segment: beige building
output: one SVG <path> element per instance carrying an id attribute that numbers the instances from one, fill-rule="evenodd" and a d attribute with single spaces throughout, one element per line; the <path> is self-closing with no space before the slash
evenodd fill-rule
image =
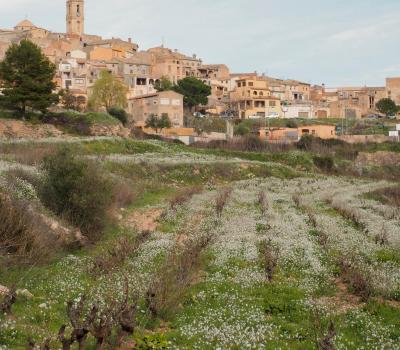
<path id="1" fill-rule="evenodd" d="M 160 117 L 164 114 L 168 115 L 172 125 L 172 127 L 177 128 L 182 127 L 184 123 L 183 106 L 183 95 L 180 94 L 173 91 L 164 91 L 152 94 L 131 98 L 128 102 L 128 111 L 137 127 L 144 127 L 147 119 L 150 115 L 155 115 Z"/>
<path id="2" fill-rule="evenodd" d="M 236 111 L 238 117 L 242 119 L 269 117 L 277 117 L 281 116 L 281 103 L 280 99 L 272 95 L 269 89 L 267 80 L 262 77 L 256 77 L 244 77 L 236 81 L 236 89 L 230 93 L 231 104 L 233 109 Z"/>
<path id="3" fill-rule="evenodd" d="M 400 77 L 392 77 L 386 79 L 386 91 L 387 97 L 392 99 L 396 104 L 400 106 Z"/>
<path id="4" fill-rule="evenodd" d="M 369 114 L 376 113 L 376 105 L 379 100 L 386 97 L 386 89 L 383 87 L 350 87 L 328 88 L 324 86 L 315 86 L 311 88 L 311 97 L 314 106 L 329 108 L 330 113 L 328 114 L 332 117 L 341 118 L 361 118 Z"/>
<path id="5" fill-rule="evenodd" d="M 336 138 L 336 127 L 333 125 L 311 125 L 295 128 L 280 127 L 274 128 L 259 128 L 259 134 L 260 138 L 266 140 L 270 142 L 296 142 L 304 136 L 309 135 L 323 139 L 331 139 Z"/>
<path id="6" fill-rule="evenodd" d="M 180 80 L 186 77 L 195 77 L 199 78 L 200 75 L 198 70 L 203 62 L 194 55 L 191 57 L 180 53 L 176 50 L 171 50 L 162 46 L 149 49 L 146 51 L 152 55 L 152 73 L 155 79 L 159 79 L 166 76 L 171 82 L 176 83 Z"/>

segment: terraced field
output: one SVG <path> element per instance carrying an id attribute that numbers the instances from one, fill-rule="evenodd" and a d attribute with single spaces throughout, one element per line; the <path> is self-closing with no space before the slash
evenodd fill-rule
<path id="1" fill-rule="evenodd" d="M 67 302 L 84 305 L 81 318 L 85 318 L 92 304 L 105 311 L 128 296 L 136 301 L 134 334 L 129 334 L 120 347 L 128 349 L 400 349 L 400 209 L 371 199 L 367 194 L 394 184 L 383 181 L 324 175 L 317 172 L 307 164 L 288 165 L 287 158 L 263 161 L 207 154 L 180 146 L 151 141 L 136 141 L 136 147 L 121 146 L 116 140 L 115 152 L 104 151 L 100 143 L 112 141 L 78 141 L 77 148 L 82 157 L 96 161 L 109 175 L 129 181 L 137 196 L 131 205 L 117 210 L 103 238 L 96 244 L 61 254 L 45 264 L 34 264 L 30 266 L 8 266 L 0 271 L 0 284 L 28 290 L 32 298 L 17 298 L 11 315 L 0 317 L 0 349 L 25 349 L 29 337 L 38 345 L 49 339 L 50 349 L 61 349 L 59 331 L 61 324 L 67 324 L 67 333 L 72 331 L 66 312 Z M 26 171 L 41 172 L 39 165 L 18 164 L 11 151 L 0 164 L 3 177 L 12 167 L 23 166 Z M 96 337 L 88 336 L 84 349 L 117 348 L 111 340 L 115 336 L 114 330 L 109 333 L 109 341 L 100 347 Z M 28 183 L 22 188 L 34 191 Z"/>

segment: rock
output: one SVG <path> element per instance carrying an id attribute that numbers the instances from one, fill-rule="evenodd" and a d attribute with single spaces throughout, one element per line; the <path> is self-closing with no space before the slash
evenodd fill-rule
<path id="1" fill-rule="evenodd" d="M 40 217 L 44 224 L 50 228 L 57 236 L 61 241 L 67 244 L 77 244 L 80 246 L 84 246 L 87 242 L 87 238 L 83 235 L 79 229 L 69 228 L 64 226 L 59 222 L 52 218 L 46 216 L 40 213 Z"/>
<path id="2" fill-rule="evenodd" d="M 34 125 L 23 121 L 17 120 L 10 120 L 6 119 L 4 120 L 0 120 L 0 138 L 14 139 L 12 138 L 21 139 L 25 138 L 28 139 L 36 139 L 52 137 L 58 137 L 64 134 L 58 129 L 54 126 L 49 124 L 44 124 Z"/>
<path id="3" fill-rule="evenodd" d="M 34 299 L 32 298 L 34 297 L 32 293 L 31 293 L 26 289 L 18 289 L 16 292 L 17 296 L 23 297 L 27 299 L 28 300 Z"/>
<path id="4" fill-rule="evenodd" d="M 121 124 L 114 124 L 110 125 L 102 124 L 96 124 L 90 127 L 90 134 L 93 136 L 107 136 L 122 137 L 126 138 L 130 136 L 131 132 L 131 130 L 127 128 L 126 128 Z"/>
<path id="5" fill-rule="evenodd" d="M 0 295 L 6 295 L 10 292 L 9 288 L 6 287 L 2 285 L 0 285 Z"/>
<path id="6" fill-rule="evenodd" d="M 391 165 L 396 166 L 400 165 L 400 155 L 394 152 L 380 151 L 372 153 L 367 153 L 361 152 L 357 157 L 356 161 L 356 165 L 361 167 L 370 165 L 375 166 L 386 166 Z"/>
<path id="7" fill-rule="evenodd" d="M 45 309 L 49 306 L 45 303 L 43 303 L 37 306 L 42 309 Z"/>

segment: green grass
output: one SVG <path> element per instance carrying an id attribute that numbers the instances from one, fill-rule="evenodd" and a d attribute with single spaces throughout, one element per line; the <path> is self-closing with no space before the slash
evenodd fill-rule
<path id="1" fill-rule="evenodd" d="M 81 145 L 82 153 L 92 155 L 102 155 L 121 154 L 125 155 L 134 154 L 141 154 L 149 152 L 160 152 L 161 148 L 156 145 L 149 143 L 135 140 L 131 139 L 111 139 L 109 140 L 96 140 L 88 142 L 83 142 Z"/>

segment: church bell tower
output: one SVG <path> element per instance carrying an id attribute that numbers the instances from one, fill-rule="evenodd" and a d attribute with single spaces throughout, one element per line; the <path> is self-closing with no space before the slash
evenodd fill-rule
<path id="1" fill-rule="evenodd" d="M 84 34 L 84 0 L 67 0 L 67 14 L 66 18 L 67 34 L 72 35 L 78 35 L 80 36 Z"/>

